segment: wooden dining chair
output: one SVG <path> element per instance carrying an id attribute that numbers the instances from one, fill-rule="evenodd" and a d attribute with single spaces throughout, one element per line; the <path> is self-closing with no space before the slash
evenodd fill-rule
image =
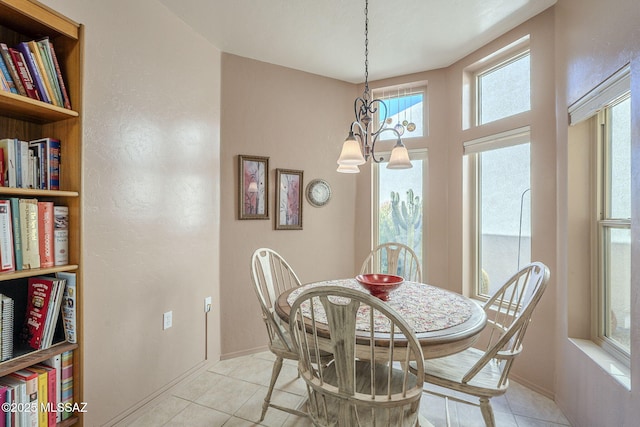
<path id="1" fill-rule="evenodd" d="M 260 421 L 264 419 L 268 408 L 271 407 L 300 416 L 308 416 L 303 412 L 271 403 L 271 398 L 274 386 L 280 373 L 284 359 L 297 360 L 298 356 L 292 347 L 288 329 L 283 326 L 279 318 L 274 312 L 274 304 L 278 296 L 283 292 L 294 287 L 300 286 L 300 280 L 289 264 L 276 252 L 267 248 L 259 248 L 254 251 L 251 260 L 252 281 L 262 310 L 262 317 L 266 326 L 268 337 L 268 349 L 277 357 L 273 365 L 270 383 L 263 405 Z"/>
<path id="2" fill-rule="evenodd" d="M 522 343 L 533 312 L 545 289 L 550 275 L 548 268 L 543 263 L 535 262 L 523 268 L 508 280 L 486 303 L 484 307 L 488 318 L 487 326 L 484 331 L 486 342 L 484 350 L 473 348 L 449 356 L 428 360 L 425 369 L 425 382 L 479 398 L 479 403 L 428 390 L 424 390 L 428 393 L 480 407 L 485 424 L 489 427 L 495 426 L 495 419 L 490 402 L 491 398 L 506 393 L 509 383 L 509 373 L 516 358 L 522 351 L 523 347 Z"/>
<path id="3" fill-rule="evenodd" d="M 359 274 L 374 273 L 382 273 L 398 275 L 409 281 L 422 282 L 422 271 L 420 262 L 414 251 L 408 246 L 401 243 L 393 242 L 380 244 L 372 250 L 364 261 Z"/>
<path id="4" fill-rule="evenodd" d="M 346 427 L 367 426 L 417 426 L 423 379 L 423 356 L 422 349 L 413 331 L 397 312 L 380 300 L 364 292 L 335 286 L 320 286 L 303 291 L 292 305 L 289 325 L 293 344 L 298 354 L 298 370 L 307 387 L 309 415 L 315 426 L 341 426 Z M 334 360 L 326 366 L 319 365 L 313 361 L 321 351 L 328 351 L 334 354 Z M 393 338 L 398 333 L 407 338 L 402 345 L 396 345 Z M 416 360 L 413 373 L 409 371 L 408 362 Z M 379 331 L 382 326 L 387 332 Z"/>

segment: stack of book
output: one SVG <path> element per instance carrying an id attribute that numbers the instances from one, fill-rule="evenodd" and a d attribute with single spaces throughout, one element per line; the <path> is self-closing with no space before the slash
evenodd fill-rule
<path id="1" fill-rule="evenodd" d="M 4 43 L 0 43 L 0 79 L 2 90 L 31 98 L 64 108 L 71 109 L 70 101 L 60 66 L 52 43 L 47 36 L 41 39 L 18 43 L 15 47 L 11 48 Z"/>
<path id="2" fill-rule="evenodd" d="M 37 350 L 49 348 L 52 345 L 54 332 L 57 324 L 63 297 L 66 280 L 52 277 L 41 276 L 28 278 L 28 296 L 26 310 L 26 316 L 22 332 L 22 339 L 33 349 Z"/>
<path id="3" fill-rule="evenodd" d="M 54 138 L 45 138 L 29 141 L 23 141 L 16 138 L 2 138 L 0 142 L 0 186 L 19 188 L 28 188 L 48 190 L 60 190 L 60 173 L 61 145 L 60 141 Z"/>
<path id="4" fill-rule="evenodd" d="M 39 268 L 47 268 L 68 264 L 68 206 L 55 206 L 53 202 L 12 197 L 5 199 L 0 199 L 0 272 L 7 272 Z"/>
<path id="5" fill-rule="evenodd" d="M 82 410 L 79 404 L 73 402 L 73 351 L 67 351 L 43 362 L 15 372 L 4 377 L 0 377 L 0 403 L 5 404 L 11 408 L 21 408 L 21 410 L 0 411 L 0 426 L 54 426 L 71 416 L 74 409 Z"/>

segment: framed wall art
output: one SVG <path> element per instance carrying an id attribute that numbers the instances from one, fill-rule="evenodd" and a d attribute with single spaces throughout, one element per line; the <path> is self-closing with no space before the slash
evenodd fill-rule
<path id="1" fill-rule="evenodd" d="M 268 197 L 269 161 L 268 157 L 249 156 L 245 155 L 238 155 L 239 168 L 238 203 L 239 219 L 269 219 L 268 202 Z"/>
<path id="2" fill-rule="evenodd" d="M 298 170 L 276 169 L 276 182 L 277 186 L 276 195 L 276 229 L 281 230 L 290 229 L 288 230 L 302 229 L 303 171 Z"/>

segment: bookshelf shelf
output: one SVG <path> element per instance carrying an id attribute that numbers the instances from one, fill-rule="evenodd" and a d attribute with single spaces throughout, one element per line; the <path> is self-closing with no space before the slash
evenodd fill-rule
<path id="1" fill-rule="evenodd" d="M 62 342 L 51 346 L 50 348 L 43 350 L 36 350 L 25 353 L 4 362 L 0 363 L 0 376 L 4 376 L 18 370 L 23 369 L 46 360 L 53 356 L 69 350 L 74 350 L 78 348 L 78 345 L 66 342 Z"/>
<path id="2" fill-rule="evenodd" d="M 48 268 L 44 268 L 24 270 L 16 271 L 14 272 L 0 273 L 0 282 L 5 281 L 30 277 L 44 275 L 48 275 L 59 272 L 73 271 L 77 270 L 79 266 L 74 264 L 59 266 Z"/>
<path id="3" fill-rule="evenodd" d="M 0 187 L 0 198 L 13 198 L 36 199 L 68 207 L 68 265 L 0 273 L 0 292 L 13 299 L 16 307 L 13 328 L 14 353 L 11 359 L 0 363 L 0 378 L 69 351 L 73 351 L 71 363 L 73 380 L 73 402 L 83 402 L 82 353 L 83 336 L 82 321 L 82 253 L 81 248 L 82 214 L 82 106 L 83 26 L 35 0 L 0 0 L 0 42 L 12 48 L 20 43 L 47 37 L 54 48 L 72 109 L 64 108 L 21 95 L 0 90 L 0 139 L 13 138 L 24 141 L 48 138 L 59 140 L 61 145 L 60 180 L 60 190 L 40 190 L 25 188 Z M 78 343 L 60 342 L 45 350 L 34 351 L 21 345 L 20 333 L 25 319 L 28 278 L 38 276 L 55 274 L 60 272 L 74 272 L 76 279 L 76 335 Z M 83 414 L 75 412 L 72 416 L 58 423 L 56 427 L 83 426 Z M 63 336 L 56 335 L 55 340 L 64 340 Z"/>
<path id="4" fill-rule="evenodd" d="M 78 197 L 80 194 L 76 191 L 48 190 L 27 189 L 23 188 L 18 188 L 0 187 L 0 196 L 22 196 L 30 198 L 37 197 Z"/>
<path id="5" fill-rule="evenodd" d="M 22 119 L 27 118 L 35 123 L 45 123 L 63 120 L 80 116 L 76 111 L 63 108 L 17 94 L 0 91 L 0 109 L 5 117 L 20 118 Z"/>

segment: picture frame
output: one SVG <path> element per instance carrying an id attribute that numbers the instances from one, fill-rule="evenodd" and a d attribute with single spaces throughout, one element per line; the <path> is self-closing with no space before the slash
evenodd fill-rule
<path id="1" fill-rule="evenodd" d="M 303 192 L 303 171 L 299 170 L 281 169 L 276 169 L 276 202 L 275 209 L 276 213 L 275 228 L 278 230 L 300 230 L 304 227 L 302 226 Z"/>
<path id="2" fill-rule="evenodd" d="M 242 155 L 238 155 L 238 217 L 240 220 L 251 219 L 269 219 L 269 205 L 268 201 L 269 187 L 269 157 Z"/>

